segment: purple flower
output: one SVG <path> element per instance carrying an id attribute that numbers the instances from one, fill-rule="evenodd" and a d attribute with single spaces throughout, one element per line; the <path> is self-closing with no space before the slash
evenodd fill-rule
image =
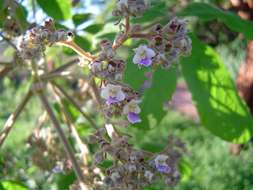
<path id="1" fill-rule="evenodd" d="M 168 156 L 166 155 L 161 155 L 163 154 L 156 156 L 156 158 L 154 160 L 156 169 L 160 172 L 163 173 L 170 173 L 171 171 L 171 169 L 166 162 L 168 158 Z"/>
<path id="2" fill-rule="evenodd" d="M 155 166 L 157 167 L 156 168 L 159 172 L 164 173 L 170 173 L 171 172 L 171 168 L 166 164 L 159 164 Z"/>
<path id="3" fill-rule="evenodd" d="M 145 58 L 140 60 L 140 65 L 146 66 L 147 67 L 151 65 L 152 64 L 152 60 L 149 58 Z"/>
<path id="4" fill-rule="evenodd" d="M 139 106 L 140 101 L 138 100 L 132 99 L 131 101 L 126 104 L 123 108 L 123 114 L 126 114 L 129 122 L 133 124 L 136 123 L 141 122 L 141 120 L 138 114 L 139 114 L 141 110 Z"/>
<path id="5" fill-rule="evenodd" d="M 138 114 L 137 114 L 133 112 L 129 112 L 127 117 L 129 122 L 132 123 L 132 124 L 141 122 L 141 120 Z"/>
<path id="6" fill-rule="evenodd" d="M 135 55 L 133 59 L 133 63 L 136 64 L 141 65 L 147 67 L 151 65 L 152 65 L 152 59 L 155 55 L 155 53 L 153 49 L 149 48 L 145 45 L 140 45 L 139 47 L 134 50 L 135 51 Z"/>
<path id="7" fill-rule="evenodd" d="M 125 99 L 125 95 L 121 88 L 121 86 L 117 85 L 108 84 L 105 88 L 102 89 L 101 93 L 101 97 L 105 99 L 106 99 L 106 103 L 109 105 L 122 101 Z"/>

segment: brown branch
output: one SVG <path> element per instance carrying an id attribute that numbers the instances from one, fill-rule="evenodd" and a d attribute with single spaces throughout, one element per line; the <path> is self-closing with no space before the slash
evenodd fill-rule
<path id="1" fill-rule="evenodd" d="M 32 92 L 30 89 L 29 91 L 21 102 L 16 109 L 9 117 L 5 123 L 3 128 L 0 134 L 0 147 L 1 147 L 7 137 L 13 126 L 16 120 L 20 114 L 23 110 L 25 106 L 31 97 L 32 96 Z"/>
<path id="2" fill-rule="evenodd" d="M 81 48 L 73 41 L 60 41 L 62 42 L 58 42 L 57 44 L 65 46 L 70 48 L 76 52 L 78 54 L 85 59 L 89 60 L 87 61 L 92 61 L 96 58 L 94 56 L 89 53 L 85 51 Z"/>
<path id="3" fill-rule="evenodd" d="M 130 37 L 133 38 L 139 38 L 150 39 L 152 36 L 149 34 L 135 33 L 133 34 L 131 34 Z"/>
<path id="4" fill-rule="evenodd" d="M 38 94 L 42 103 L 48 114 L 48 115 L 52 122 L 54 127 L 56 130 L 59 136 L 59 137 L 63 144 L 65 151 L 67 154 L 72 163 L 74 171 L 75 171 L 76 175 L 80 182 L 81 183 L 85 183 L 85 181 L 88 185 L 89 183 L 85 178 L 80 167 L 79 166 L 77 161 L 74 155 L 72 148 L 69 143 L 54 113 L 50 106 L 48 101 L 43 91 L 40 91 Z"/>
<path id="5" fill-rule="evenodd" d="M 12 72 L 13 67 L 6 67 L 1 70 L 0 71 L 0 80 L 6 76 L 11 70 Z"/>
<path id="6" fill-rule="evenodd" d="M 85 165 L 87 165 L 88 162 L 87 157 L 89 152 L 88 148 L 86 144 L 84 144 L 79 135 L 76 129 L 73 121 L 71 117 L 69 112 L 67 111 L 65 106 L 61 98 L 61 93 L 60 95 L 59 89 L 58 89 L 54 86 L 52 86 L 54 93 L 55 97 L 61 108 L 62 112 L 63 119 L 64 119 L 68 126 L 71 132 L 71 133 L 75 140 L 77 144 L 79 149 L 80 149 L 81 154 L 84 159 L 83 160 Z"/>
<path id="7" fill-rule="evenodd" d="M 74 106 L 82 115 L 91 125 L 93 128 L 97 129 L 99 128 L 96 124 L 90 117 L 90 116 L 85 113 L 74 99 L 60 86 L 54 82 L 51 82 L 53 86 L 54 86 L 69 100 Z"/>
<path id="8" fill-rule="evenodd" d="M 1 33 L 3 32 L 0 32 L 0 35 L 3 39 L 4 40 L 11 46 L 16 50 L 18 50 L 14 43 L 12 42 L 11 41 L 11 40 L 6 37 Z"/>
<path id="9" fill-rule="evenodd" d="M 79 62 L 79 59 L 76 59 L 72 60 L 69 62 L 60 66 L 57 68 L 49 72 L 52 73 L 56 73 L 64 71 L 69 68 L 75 65 Z"/>

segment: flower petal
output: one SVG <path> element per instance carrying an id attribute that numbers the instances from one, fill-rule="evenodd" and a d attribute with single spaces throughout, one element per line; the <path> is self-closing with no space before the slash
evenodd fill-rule
<path id="1" fill-rule="evenodd" d="M 149 58 L 144 58 L 146 59 L 142 59 L 139 64 L 147 67 L 151 65 L 152 64 L 152 60 Z"/>
<path id="2" fill-rule="evenodd" d="M 107 87 L 106 87 L 102 89 L 101 93 L 101 97 L 105 99 L 108 99 L 109 97 L 109 91 Z"/>
<path id="3" fill-rule="evenodd" d="M 141 59 L 139 55 L 139 54 L 136 53 L 133 58 L 133 63 L 135 64 L 139 64 Z"/>
<path id="4" fill-rule="evenodd" d="M 160 172 L 163 173 L 170 173 L 171 172 L 171 168 L 166 164 L 158 164 L 160 165 L 156 165 L 156 169 Z"/>
<path id="5" fill-rule="evenodd" d="M 110 105 L 114 103 L 116 103 L 120 101 L 115 97 L 109 97 L 106 101 L 107 104 Z"/>
<path id="6" fill-rule="evenodd" d="M 149 48 L 148 49 L 147 47 L 146 52 L 148 58 L 153 58 L 156 54 L 153 49 Z"/>
<path id="7" fill-rule="evenodd" d="M 117 94 L 116 97 L 118 101 L 123 101 L 125 99 L 125 95 L 123 91 L 120 90 Z"/>
<path id="8" fill-rule="evenodd" d="M 128 114 L 128 118 L 127 116 L 129 122 L 132 123 L 132 124 L 141 122 L 141 120 L 138 114 L 137 114 L 133 112 L 129 112 Z"/>

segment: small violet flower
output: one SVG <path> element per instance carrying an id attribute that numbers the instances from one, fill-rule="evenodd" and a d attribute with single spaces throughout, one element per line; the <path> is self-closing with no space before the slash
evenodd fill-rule
<path id="1" fill-rule="evenodd" d="M 123 91 L 122 90 L 121 86 L 117 85 L 109 84 L 104 88 L 102 89 L 101 93 L 101 97 L 105 99 L 106 99 L 106 103 L 109 105 L 122 101 L 125 99 L 125 95 Z"/>
<path id="2" fill-rule="evenodd" d="M 162 173 L 170 173 L 171 171 L 171 169 L 166 162 L 166 161 L 168 158 L 168 156 L 166 155 L 159 155 L 155 158 L 154 163 L 155 161 L 155 166 L 158 171 Z"/>
<path id="3" fill-rule="evenodd" d="M 146 67 L 150 66 L 152 63 L 152 59 L 155 55 L 154 49 L 153 51 L 150 47 L 149 49 L 146 45 L 140 45 L 139 47 L 134 50 L 135 51 L 135 55 L 133 59 L 133 63 L 135 64 L 142 65 Z"/>
<path id="4" fill-rule="evenodd" d="M 141 102 L 139 100 L 135 100 L 133 99 L 125 105 L 123 109 L 123 114 L 126 114 L 129 122 L 132 123 L 132 124 L 141 122 L 141 120 L 138 114 L 139 114 L 141 110 L 138 104 Z"/>

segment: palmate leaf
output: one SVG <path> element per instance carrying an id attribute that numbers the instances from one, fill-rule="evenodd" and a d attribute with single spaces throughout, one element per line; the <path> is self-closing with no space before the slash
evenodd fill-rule
<path id="1" fill-rule="evenodd" d="M 69 0 L 37 0 L 37 1 L 39 5 L 47 15 L 55 19 L 56 20 L 65 20 L 69 18 L 70 18 L 71 14 L 71 10 L 72 6 L 71 5 L 71 1 Z"/>
<path id="2" fill-rule="evenodd" d="M 253 39 L 253 22 L 251 21 L 245 20 L 240 18 L 240 17 L 233 13 L 229 11 L 224 11 L 218 8 L 208 4 L 202 3 L 192 3 L 188 5 L 188 6 L 178 13 L 179 16 L 195 16 L 205 21 L 207 21 L 217 19 L 227 25 L 232 31 L 243 33 L 246 38 L 249 39 Z"/>
<path id="3" fill-rule="evenodd" d="M 200 42 L 195 36 L 192 37 L 193 45 L 192 55 L 181 60 L 181 66 L 183 74 L 189 89 L 191 92 L 193 101 L 195 102 L 200 118 L 202 125 L 215 135 L 225 140 L 237 143 L 243 143 L 249 140 L 253 132 L 253 119 L 248 110 L 245 104 L 238 94 L 234 83 L 227 69 L 216 52 L 211 48 Z"/>

